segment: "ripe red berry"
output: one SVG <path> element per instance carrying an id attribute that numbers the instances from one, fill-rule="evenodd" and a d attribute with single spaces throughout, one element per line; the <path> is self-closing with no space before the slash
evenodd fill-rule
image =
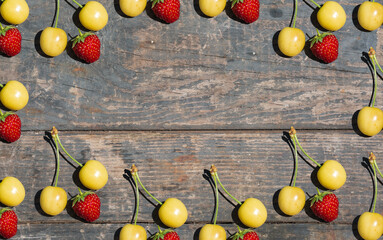
<path id="1" fill-rule="evenodd" d="M 100 215 L 100 204 L 101 206 L 100 200 L 96 193 L 90 192 L 84 192 L 86 193 L 81 193 L 71 200 L 73 200 L 73 202 L 72 207 L 77 216 L 87 221 L 88 222 L 92 222 L 98 219 Z"/>
<path id="2" fill-rule="evenodd" d="M 251 23 L 256 21 L 259 17 L 259 11 L 260 5 L 259 0 L 230 0 L 233 2 L 232 3 L 231 7 L 234 14 L 240 19 L 247 23 Z"/>
<path id="3" fill-rule="evenodd" d="M 17 227 L 18 219 L 16 213 L 12 210 L 5 208 L 4 208 L 0 210 L 0 236 L 4 238 L 8 239 L 16 235 L 17 231 Z"/>
<path id="4" fill-rule="evenodd" d="M 167 23 L 172 23 L 179 19 L 180 13 L 180 1 L 178 0 L 152 0 L 152 9 L 155 15 L 160 19 L 166 22 Z"/>
<path id="5" fill-rule="evenodd" d="M 178 235 L 175 231 L 168 229 L 167 229 L 163 231 L 161 230 L 153 236 L 153 240 L 180 240 L 179 236 Z"/>
<path id="6" fill-rule="evenodd" d="M 323 193 L 319 193 L 312 198 L 311 203 L 311 208 L 314 214 L 318 217 L 326 222 L 330 222 L 334 220 L 338 217 L 338 212 L 339 202 L 335 194 L 330 192 L 321 192 Z"/>
<path id="7" fill-rule="evenodd" d="M 92 63 L 98 60 L 100 56 L 100 48 L 101 44 L 99 39 L 96 34 L 88 32 L 84 34 L 80 33 L 76 38 L 71 41 L 73 41 L 72 48 L 77 57 L 78 57 L 88 63 Z"/>
<path id="8" fill-rule="evenodd" d="M 11 143 L 14 142 L 20 138 L 21 134 L 21 121 L 17 114 L 16 114 L 8 112 L 4 114 L 0 112 L 0 138 L 7 142 Z"/>
<path id="9" fill-rule="evenodd" d="M 0 32 L 0 51 L 8 56 L 14 56 L 21 52 L 21 44 L 22 38 L 20 33 L 18 29 L 14 27 L 8 27 L 10 26 L 6 27 L 5 28 L 1 27 Z"/>
<path id="10" fill-rule="evenodd" d="M 314 56 L 318 58 L 326 63 L 330 63 L 336 60 L 338 56 L 338 51 L 339 43 L 335 35 L 334 35 L 330 33 L 326 32 L 321 34 L 318 33 L 315 37 L 310 40 L 311 44 L 310 43 L 310 48 Z"/>
<path id="11" fill-rule="evenodd" d="M 248 229 L 244 229 L 246 230 L 239 230 L 234 236 L 233 234 L 232 240 L 259 240 L 259 238 L 256 232 L 252 230 Z"/>

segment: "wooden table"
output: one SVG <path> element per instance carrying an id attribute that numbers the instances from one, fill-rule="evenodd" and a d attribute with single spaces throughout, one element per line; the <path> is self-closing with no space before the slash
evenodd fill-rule
<path id="1" fill-rule="evenodd" d="M 261 1 L 260 19 L 252 24 L 244 24 L 234 19 L 229 9 L 214 18 L 203 17 L 198 8 L 198 1 L 181 1 L 181 18 L 173 24 L 165 24 L 155 19 L 149 8 L 138 17 L 128 18 L 122 15 L 117 1 L 99 0 L 109 12 L 109 24 L 97 34 L 102 42 L 101 58 L 93 64 L 85 64 L 75 59 L 69 51 L 54 58 L 43 57 L 39 50 L 39 33 L 53 21 L 56 6 L 54 0 L 28 1 L 30 12 L 28 20 L 19 26 L 23 38 L 21 54 L 11 58 L 0 57 L 0 76 L 2 84 L 13 79 L 24 82 L 30 94 L 30 100 L 26 108 L 18 112 L 22 122 L 22 138 L 13 144 L 0 143 L 0 179 L 9 176 L 17 177 L 26 187 L 26 197 L 22 204 L 14 208 L 19 217 L 18 232 L 14 239 L 118 239 L 119 230 L 132 220 L 135 202 L 133 185 L 123 176 L 133 163 L 139 168 L 141 179 L 151 193 L 161 200 L 171 197 L 182 199 L 189 211 L 188 223 L 176 230 L 182 239 L 198 239 L 198 230 L 212 219 L 215 203 L 214 192 L 204 173 L 213 163 L 217 166 L 221 180 L 232 194 L 242 201 L 249 197 L 256 197 L 264 203 L 268 211 L 267 222 L 256 230 L 262 239 L 358 239 L 356 224 L 359 215 L 370 209 L 373 195 L 372 175 L 363 163 L 371 150 L 377 156 L 379 165 L 383 166 L 382 133 L 370 138 L 359 135 L 355 125 L 356 112 L 369 103 L 372 92 L 372 73 L 365 59 L 369 47 L 375 47 L 379 61 L 383 63 L 383 32 L 381 28 L 373 32 L 360 31 L 355 24 L 356 7 L 361 1 L 340 1 L 348 16 L 345 26 L 335 33 L 340 43 L 338 60 L 330 64 L 319 63 L 307 50 L 292 58 L 281 57 L 275 44 L 278 32 L 290 23 L 294 1 Z M 290 183 L 293 171 L 294 157 L 286 134 L 292 125 L 297 129 L 300 141 L 310 155 L 321 163 L 328 159 L 338 160 L 346 169 L 348 176 L 346 184 L 335 192 L 341 202 L 338 220 L 328 224 L 317 220 L 307 208 L 296 216 L 285 217 L 277 210 L 276 199 L 278 190 Z M 58 216 L 48 217 L 39 211 L 39 192 L 52 183 L 55 172 L 55 152 L 46 137 L 53 125 L 58 128 L 61 140 L 71 154 L 83 163 L 90 159 L 100 160 L 109 172 L 109 183 L 98 192 L 102 206 L 100 219 L 93 223 L 86 223 L 75 217 L 69 207 Z M 224 194 L 220 196 L 218 222 L 227 229 L 228 236 L 236 231 L 234 208 L 236 204 Z M 307 158 L 300 157 L 297 184 L 310 196 L 317 191 L 311 177 L 314 167 Z M 61 2 L 59 25 L 71 36 L 77 35 L 77 27 L 74 20 L 75 5 L 68 0 Z M 297 26 L 311 37 L 316 31 L 311 20 L 315 5 L 299 1 Z M 138 222 L 147 229 L 149 235 L 158 231 L 152 215 L 155 203 L 142 195 Z M 74 167 L 69 158 L 61 163 L 59 184 L 72 196 L 79 192 L 73 180 Z M 383 184 L 378 182 L 377 212 L 383 212 Z M 382 107 L 382 81 L 379 77 L 376 107 Z"/>

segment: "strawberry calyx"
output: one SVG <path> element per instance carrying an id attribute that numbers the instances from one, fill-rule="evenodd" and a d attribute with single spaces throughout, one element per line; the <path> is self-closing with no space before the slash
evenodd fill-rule
<path id="1" fill-rule="evenodd" d="M 328 191 L 320 192 L 318 188 L 317 190 L 318 194 L 314 195 L 311 199 L 310 197 L 311 202 L 310 203 L 310 207 L 312 207 L 315 203 L 320 201 L 321 202 L 326 195 L 333 194 L 333 193 Z"/>
<path id="2" fill-rule="evenodd" d="M 328 32 L 319 33 L 318 28 L 317 30 L 317 35 L 310 39 L 310 48 L 315 44 L 319 42 L 322 42 L 325 37 L 330 35 L 334 35 L 332 33 Z"/>
<path id="3" fill-rule="evenodd" d="M 9 116 L 15 114 L 14 112 L 8 112 L 2 113 L 4 112 L 0 111 L 0 121 L 5 122 L 5 119 Z"/>
<path id="4" fill-rule="evenodd" d="M 238 232 L 231 237 L 232 240 L 236 240 L 243 239 L 246 234 L 250 232 L 254 232 L 254 231 L 250 229 L 246 229 L 242 230 L 238 227 Z"/>
<path id="5" fill-rule="evenodd" d="M 74 48 L 76 44 L 81 42 L 83 43 L 85 41 L 86 37 L 93 35 L 96 35 L 92 32 L 90 32 L 82 33 L 79 29 L 79 35 L 77 36 L 73 39 L 72 40 L 72 48 Z"/>
<path id="6" fill-rule="evenodd" d="M 174 232 L 174 230 L 170 229 L 166 229 L 162 231 L 159 227 L 159 232 L 155 234 L 152 238 L 154 240 L 163 240 L 166 234 L 169 233 Z"/>
<path id="7" fill-rule="evenodd" d="M 231 3 L 231 8 L 232 8 L 238 3 L 243 3 L 243 0 L 229 0 L 233 3 Z"/>
<path id="8" fill-rule="evenodd" d="M 7 31 L 11 29 L 16 28 L 15 26 L 7 26 L 5 27 L 1 26 L 0 29 L 0 36 L 5 36 Z"/>
<path id="9" fill-rule="evenodd" d="M 3 208 L 1 209 L 0 210 L 0 219 L 2 215 L 2 214 L 8 211 L 12 211 L 11 210 L 10 208 Z"/>
<path id="10" fill-rule="evenodd" d="M 164 3 L 164 0 L 151 0 L 152 4 L 151 8 L 155 8 L 153 7 L 158 3 Z"/>
<path id="11" fill-rule="evenodd" d="M 73 201 L 72 204 L 72 208 L 76 203 L 84 201 L 86 196 L 93 194 L 95 194 L 94 192 L 90 191 L 89 191 L 82 193 L 80 189 L 79 188 L 80 193 L 71 199 Z"/>

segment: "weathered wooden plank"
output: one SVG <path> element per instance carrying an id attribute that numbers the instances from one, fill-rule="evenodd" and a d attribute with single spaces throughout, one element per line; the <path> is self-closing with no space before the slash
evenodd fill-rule
<path id="1" fill-rule="evenodd" d="M 13 239 L 114 239 L 118 239 L 119 232 L 125 223 L 117 224 L 72 224 L 56 224 L 46 223 L 37 225 L 35 224 L 22 224 L 18 225 L 19 229 L 18 233 Z M 344 240 L 355 239 L 354 230 L 351 226 L 346 225 L 324 224 L 264 224 L 261 228 L 257 229 L 257 233 L 260 239 L 292 239 L 315 240 L 319 236 L 324 239 L 335 240 Z M 185 239 L 198 240 L 199 231 L 203 224 L 187 224 L 176 230 L 181 239 Z M 231 224 L 219 224 L 227 230 L 227 237 L 236 232 L 236 227 Z M 152 225 L 147 225 L 139 224 L 146 228 L 149 236 L 157 231 L 156 227 Z"/>
<path id="2" fill-rule="evenodd" d="M 26 108 L 19 112 L 25 130 L 44 130 L 53 125 L 65 130 L 207 129 L 285 129 L 294 124 L 306 129 L 352 129 L 350 122 L 354 113 L 369 102 L 372 89 L 371 73 L 366 63 L 361 60 L 362 55 L 371 45 L 377 49 L 378 59 L 382 59 L 382 30 L 367 33 L 359 30 L 354 25 L 351 17 L 354 9 L 361 2 L 355 0 L 342 3 L 348 15 L 346 26 L 336 33 L 340 43 L 340 56 L 336 62 L 326 65 L 313 60 L 303 52 L 294 58 L 283 58 L 274 51 L 276 33 L 289 24 L 293 8 L 293 1 L 272 1 L 262 2 L 260 19 L 254 24 L 243 24 L 234 20 L 225 11 L 215 18 L 204 18 L 197 13 L 194 1 L 181 1 L 181 18 L 173 24 L 164 24 L 151 18 L 149 10 L 135 18 L 122 17 L 116 10 L 116 1 L 100 0 L 109 12 L 109 24 L 98 33 L 102 43 L 102 58 L 94 64 L 84 64 L 73 59 L 66 52 L 55 58 L 45 58 L 38 53 L 38 33 L 52 22 L 55 9 L 55 1 L 30 1 L 30 18 L 19 26 L 23 36 L 23 51 L 13 58 L 0 58 L 0 81 L 4 83 L 11 79 L 16 79 L 25 83 L 30 93 L 30 101 Z M 59 26 L 72 36 L 77 34 L 77 28 L 72 19 L 75 9 L 65 0 L 61 5 Z M 314 9 L 300 1 L 297 26 L 311 36 L 316 29 L 309 20 Z M 377 106 L 382 102 L 378 93 Z"/>
<path id="3" fill-rule="evenodd" d="M 102 213 L 98 222 L 104 223 L 129 221 L 132 217 L 135 203 L 134 191 L 131 184 L 124 176 L 125 172 L 132 164 L 136 164 L 140 171 L 140 178 L 150 192 L 162 201 L 169 197 L 176 197 L 182 200 L 189 210 L 188 223 L 207 222 L 212 218 L 215 204 L 213 190 L 208 180 L 204 178 L 204 172 L 214 163 L 218 168 L 221 181 L 232 194 L 242 201 L 249 197 L 255 197 L 261 200 L 268 210 L 268 223 L 318 223 L 307 210 L 291 218 L 281 215 L 275 203 L 278 190 L 290 183 L 293 170 L 293 158 L 291 149 L 284 140 L 282 131 L 253 132 L 249 131 L 243 132 L 192 132 L 60 132 L 61 140 L 69 152 L 82 163 L 91 158 L 102 162 L 109 171 L 109 182 L 104 188 L 98 191 L 102 204 Z M 339 216 L 335 224 L 351 224 L 356 216 L 369 209 L 373 193 L 372 180 L 369 172 L 362 164 L 372 150 L 380 161 L 383 154 L 381 147 L 382 135 L 367 139 L 361 137 L 350 131 L 298 131 L 298 137 L 308 153 L 319 162 L 329 159 L 337 159 L 344 167 L 349 175 L 346 184 L 336 192 L 341 204 Z M 69 209 L 54 217 L 47 217 L 39 211 L 39 191 L 53 182 L 55 163 L 54 153 L 49 143 L 44 140 L 44 132 L 26 132 L 19 141 L 8 145 L 0 144 L 0 178 L 7 176 L 16 176 L 26 186 L 26 197 L 23 203 L 15 208 L 25 223 L 53 222 L 78 222 Z M 310 195 L 316 192 L 314 184 L 310 178 L 314 168 L 300 159 L 297 185 Z M 73 180 L 74 167 L 61 160 L 59 184 L 72 196 L 77 192 L 77 187 Z M 219 222 L 233 222 L 234 202 L 220 196 Z M 153 222 L 154 201 L 145 200 L 141 195 L 141 206 L 139 212 L 139 222 Z M 383 202 L 379 200 L 383 192 L 382 183 L 378 184 L 379 191 L 376 211 L 383 212 Z"/>

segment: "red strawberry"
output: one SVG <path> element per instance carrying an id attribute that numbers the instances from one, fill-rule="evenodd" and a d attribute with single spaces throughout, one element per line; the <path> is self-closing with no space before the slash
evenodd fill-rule
<path id="1" fill-rule="evenodd" d="M 4 238 L 8 239 L 16 235 L 17 231 L 17 227 L 18 219 L 16 214 L 14 211 L 7 208 L 4 208 L 0 210 L 0 236 L 2 236 Z"/>
<path id="2" fill-rule="evenodd" d="M 12 26 L 8 26 L 4 28 L 1 25 L 0 32 L 0 52 L 1 52 L 11 57 L 17 55 L 21 50 L 21 44 L 22 38 L 20 33 L 18 29 Z"/>
<path id="3" fill-rule="evenodd" d="M 88 222 L 92 222 L 98 219 L 100 215 L 100 204 L 101 206 L 100 200 L 96 193 L 91 192 L 87 192 L 83 193 L 80 191 L 81 192 L 77 196 L 72 199 L 73 201 L 72 207 L 77 216 L 87 221 Z"/>
<path id="4" fill-rule="evenodd" d="M 243 231 L 238 228 L 239 230 L 232 238 L 232 240 L 259 240 L 259 238 L 256 232 L 252 230 L 248 229 L 243 230 Z"/>
<path id="5" fill-rule="evenodd" d="M 338 56 L 338 50 L 339 44 L 337 39 L 336 36 L 331 33 L 327 32 L 320 34 L 319 33 L 309 41 L 311 42 L 310 47 L 310 48 L 314 56 L 318 58 L 326 63 L 330 63 L 336 60 Z"/>
<path id="6" fill-rule="evenodd" d="M 311 198 L 311 208 L 314 214 L 318 217 L 326 222 L 330 222 L 334 220 L 338 217 L 338 212 L 339 202 L 335 194 L 330 192 L 324 192 L 320 193 L 318 189 L 318 194 Z"/>
<path id="7" fill-rule="evenodd" d="M 20 119 L 17 114 L 9 112 L 4 113 L 0 112 L 0 138 L 9 143 L 14 142 L 20 138 L 21 132 L 21 123 Z"/>
<path id="8" fill-rule="evenodd" d="M 84 34 L 80 33 L 77 37 L 72 40 L 73 41 L 72 48 L 77 57 L 78 57 L 88 63 L 92 63 L 98 60 L 100 56 L 100 41 L 96 34 L 89 32 L 88 32 Z"/>
<path id="9" fill-rule="evenodd" d="M 159 18 L 167 23 L 172 23 L 179 19 L 180 13 L 180 1 L 178 0 L 152 0 L 152 9 L 155 15 Z"/>
<path id="10" fill-rule="evenodd" d="M 153 236 L 153 240 L 180 240 L 179 236 L 178 235 L 175 231 L 168 229 L 167 229 L 163 231 L 160 228 L 160 231 L 156 234 Z"/>
<path id="11" fill-rule="evenodd" d="M 231 7 L 234 14 L 240 19 L 247 23 L 251 23 L 256 21 L 259 17 L 259 11 L 260 5 L 259 0 L 230 0 L 233 2 L 232 3 Z"/>

